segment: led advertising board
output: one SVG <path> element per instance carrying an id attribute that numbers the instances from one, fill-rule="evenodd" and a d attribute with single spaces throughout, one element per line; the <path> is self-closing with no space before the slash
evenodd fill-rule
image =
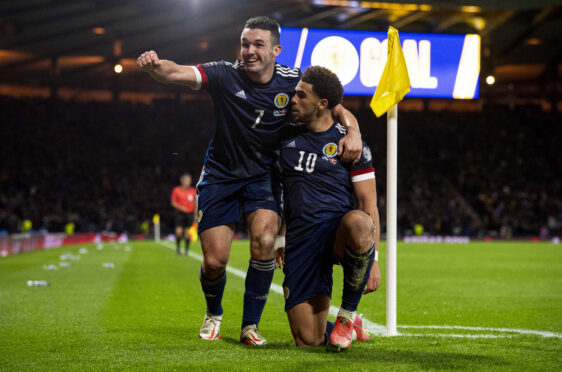
<path id="1" fill-rule="evenodd" d="M 281 34 L 281 44 L 283 48 L 277 62 L 292 67 L 299 67 L 304 71 L 307 66 L 320 65 L 329 68 L 337 74 L 344 87 L 345 95 L 373 95 L 387 60 L 387 32 L 295 28 L 283 28 Z M 442 34 L 404 33 L 399 34 L 411 82 L 411 90 L 407 97 L 474 99 L 479 97 L 480 53 L 480 36 L 474 34 L 462 35 Z"/>

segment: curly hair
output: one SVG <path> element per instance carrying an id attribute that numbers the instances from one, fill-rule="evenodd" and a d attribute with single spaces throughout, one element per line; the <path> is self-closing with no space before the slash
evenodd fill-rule
<path id="1" fill-rule="evenodd" d="M 280 41 L 280 27 L 277 21 L 271 18 L 264 16 L 256 16 L 258 17 L 253 17 L 247 20 L 245 24 L 244 29 L 248 28 L 249 29 L 259 29 L 263 30 L 270 31 L 271 35 L 271 39 L 272 45 L 279 45 Z"/>
<path id="2" fill-rule="evenodd" d="M 306 70 L 301 79 L 304 82 L 311 84 L 315 93 L 322 99 L 328 99 L 328 107 L 331 109 L 343 101 L 343 88 L 339 79 L 335 73 L 324 67 L 318 66 L 309 66 Z"/>

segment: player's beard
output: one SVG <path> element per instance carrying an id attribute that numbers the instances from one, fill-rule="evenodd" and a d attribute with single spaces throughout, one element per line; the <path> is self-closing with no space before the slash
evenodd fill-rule
<path id="1" fill-rule="evenodd" d="M 314 112 L 304 112 L 300 110 L 299 110 L 295 113 L 293 110 L 292 115 L 292 119 L 297 122 L 306 124 L 310 122 L 314 119 Z"/>

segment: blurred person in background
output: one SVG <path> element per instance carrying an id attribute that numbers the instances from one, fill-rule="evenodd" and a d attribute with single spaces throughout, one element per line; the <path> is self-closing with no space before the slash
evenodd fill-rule
<path id="1" fill-rule="evenodd" d="M 190 237 L 189 230 L 194 221 L 194 215 L 196 208 L 196 192 L 195 188 L 191 186 L 192 180 L 192 175 L 185 173 L 180 178 L 180 184 L 173 189 L 171 196 L 171 204 L 175 211 L 175 226 L 176 248 L 176 252 L 179 256 L 181 253 L 181 240 L 185 239 L 185 255 L 188 254 L 190 242 Z"/>

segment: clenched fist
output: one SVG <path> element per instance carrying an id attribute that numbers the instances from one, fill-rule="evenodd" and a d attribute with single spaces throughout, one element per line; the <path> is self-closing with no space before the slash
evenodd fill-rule
<path id="1" fill-rule="evenodd" d="M 152 71 L 156 69 L 160 66 L 161 63 L 156 52 L 152 50 L 150 51 L 145 52 L 138 57 L 137 61 L 137 65 L 144 71 Z"/>

